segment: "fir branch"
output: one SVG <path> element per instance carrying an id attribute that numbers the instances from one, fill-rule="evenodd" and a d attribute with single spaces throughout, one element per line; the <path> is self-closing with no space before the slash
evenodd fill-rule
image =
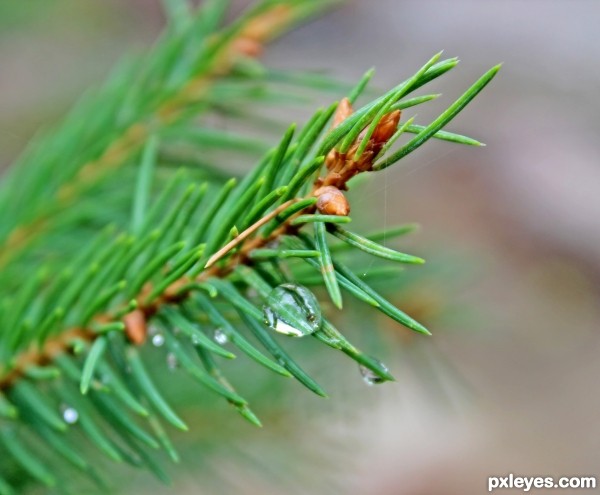
<path id="1" fill-rule="evenodd" d="M 288 216 L 267 236 L 255 236 L 238 251 L 228 259 L 226 264 L 215 267 L 215 263 L 241 244 L 268 222 L 274 219 L 299 199 L 292 199 L 282 204 L 257 221 L 212 255 L 205 264 L 205 269 L 193 280 L 197 285 L 216 277 L 225 277 L 234 270 L 235 266 L 251 262 L 253 251 L 260 250 L 282 236 L 293 235 L 297 230 L 298 218 L 306 217 L 308 213 L 320 220 L 317 208 L 312 200 L 301 209 Z M 31 351 L 22 355 L 8 373 L 0 379 L 0 388 L 6 388 L 31 365 L 42 365 L 52 361 L 55 355 L 68 349 L 74 337 L 87 341 L 94 341 L 101 332 L 88 328 L 74 328 L 62 332 L 59 338 L 46 341 L 44 347 L 38 351 Z M 143 320 L 133 324 L 130 319 L 127 331 L 133 335 L 139 334 L 136 328 L 158 312 L 162 306 L 182 302 L 191 292 L 178 290 L 183 286 L 189 286 L 190 280 L 184 277 L 173 277 L 169 284 L 162 282 L 159 290 L 146 285 L 142 294 L 137 294 L 132 299 L 138 302 L 133 314 L 143 316 Z M 318 196 L 323 184 L 337 183 L 337 190 L 346 189 L 348 180 L 358 173 L 371 169 L 372 164 L 365 161 L 365 153 L 355 160 L 353 153 L 341 153 L 334 151 L 327 156 L 328 173 L 315 181 L 312 192 L 307 199 Z M 372 242 L 336 227 L 333 231 L 336 235 L 353 246 L 366 249 L 370 253 L 405 262 L 421 262 L 421 259 L 393 252 L 386 248 L 381 248 Z M 390 138 L 398 124 L 397 117 L 393 116 L 395 123 L 390 127 L 388 118 L 381 116 L 379 124 L 368 139 L 371 143 L 363 147 L 381 147 Z M 92 308 L 105 306 L 109 300 L 124 289 L 124 284 L 120 283 L 90 306 Z M 187 269 L 181 270 L 183 275 L 193 267 L 201 255 L 195 255 L 181 265 Z M 104 324 L 111 319 L 110 313 L 95 316 L 94 321 Z M 309 175 L 301 168 L 294 178 L 302 184 Z M 159 258 L 160 262 L 152 266 L 155 271 L 162 267 L 169 257 L 165 255 L 165 259 Z M 327 244 L 321 236 L 319 243 L 322 249 L 326 249 Z M 137 344 L 143 339 L 137 336 L 130 339 Z M 343 105 L 341 112 L 348 113 L 348 105 Z M 325 277 L 329 277 L 330 269 L 324 269 Z M 90 317 L 83 316 L 83 323 L 89 321 Z M 362 128 L 365 122 L 359 122 L 358 126 Z M 328 209 L 327 205 L 322 205 L 320 209 Z M 373 151 L 369 156 L 378 154 Z"/>
<path id="2" fill-rule="evenodd" d="M 124 134 L 98 152 L 98 157 L 83 168 L 73 163 L 27 215 L 18 218 L 16 230 L 6 218 L 0 224 L 7 238 L 1 260 L 34 238 L 26 230 L 36 224 L 38 240 L 54 242 L 44 223 L 54 221 L 73 227 L 64 207 L 88 187 L 95 188 L 103 176 L 114 174 L 114 182 L 124 182 L 126 158 L 143 150 L 135 181 L 128 181 L 123 199 L 129 213 L 118 229 L 107 229 L 73 259 L 65 252 L 41 271 L 24 273 L 26 282 L 11 295 L 5 289 L 0 299 L 3 331 L 0 335 L 0 453 L 11 457 L 30 477 L 49 486 L 57 485 L 57 475 L 47 469 L 28 444 L 29 434 L 36 434 L 53 453 L 57 452 L 94 479 L 98 477 L 70 443 L 75 411 L 85 437 L 110 459 L 148 467 L 161 481 L 169 478 L 147 449 L 163 448 L 173 460 L 179 458 L 160 423 L 159 417 L 182 431 L 188 427 L 148 371 L 144 353 L 148 341 L 166 348 L 187 374 L 211 392 L 222 397 L 252 424 L 261 425 L 247 401 L 232 387 L 214 358 L 236 358 L 225 346 L 227 342 L 265 368 L 283 377 L 293 377 L 314 393 L 325 397 L 326 392 L 275 339 L 277 333 L 298 337 L 310 336 L 356 361 L 375 384 L 394 379 L 385 365 L 354 346 L 323 314 L 318 300 L 287 267 L 300 262 L 317 271 L 335 307 L 342 307 L 342 290 L 418 333 L 429 334 L 428 329 L 394 305 L 340 261 L 338 253 L 356 249 L 395 263 L 420 264 L 423 260 L 377 244 L 380 234 L 363 236 L 339 226 L 348 223 L 351 206 L 345 194 L 355 176 L 387 168 L 433 137 L 471 146 L 479 141 L 442 130 L 492 79 L 500 67 L 492 68 L 428 126 L 418 126 L 402 112 L 433 99 L 431 95 L 413 97 L 411 93 L 456 66 L 456 59 L 440 60 L 440 53 L 395 88 L 354 112 L 353 106 L 373 73 L 369 72 L 340 102 L 318 111 L 297 134 L 291 125 L 281 140 L 238 184 L 237 180 L 196 182 L 176 173 L 155 197 L 151 186 L 157 179 L 164 127 L 176 134 L 172 125 L 201 111 L 196 104 L 216 81 L 234 68 L 235 53 L 264 42 L 290 20 L 314 10 L 315 4 L 307 0 L 290 7 L 286 2 L 266 1 L 201 46 L 204 51 L 187 72 L 181 68 L 160 81 L 169 92 L 127 93 L 127 104 L 143 99 L 150 119 L 124 126 Z M 197 23 L 210 34 L 222 13 L 216 0 L 190 23 L 170 1 L 173 24 L 158 52 L 173 57 L 181 48 L 182 37 Z M 15 169 L 0 193 L 0 204 L 10 204 L 10 187 L 23 180 L 28 194 L 37 191 L 48 174 L 42 166 L 33 180 L 28 166 Z M 417 135 L 395 152 L 392 148 L 405 131 Z M 60 131 L 48 140 L 58 151 L 65 138 Z M 98 201 L 89 214 L 101 220 L 105 206 Z M 70 405 L 70 415 L 57 413 L 56 401 Z M 152 75 L 152 65 L 141 72 L 141 82 Z M 0 475 L 0 492 L 9 490 L 2 471 Z M 402 226 L 392 234 L 405 235 L 413 226 Z M 218 328 L 219 334 L 209 335 L 206 321 Z M 245 335 L 252 334 L 265 350 L 261 351 Z M 9 262 L 0 272 L 5 277 L 12 266 Z M 232 311 L 239 313 L 240 321 L 233 320 Z"/>

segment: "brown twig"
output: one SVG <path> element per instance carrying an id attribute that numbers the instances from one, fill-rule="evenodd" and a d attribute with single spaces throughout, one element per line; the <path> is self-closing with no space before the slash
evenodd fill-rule
<path id="1" fill-rule="evenodd" d="M 269 221 L 275 217 L 289 206 L 297 201 L 295 198 L 282 204 L 239 234 L 231 241 L 211 256 L 205 265 L 205 269 L 210 267 L 220 259 L 250 236 Z"/>

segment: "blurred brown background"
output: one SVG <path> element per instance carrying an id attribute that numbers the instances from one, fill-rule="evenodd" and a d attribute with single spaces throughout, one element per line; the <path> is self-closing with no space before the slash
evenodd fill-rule
<path id="1" fill-rule="evenodd" d="M 600 143 L 598 136 L 600 71 L 598 33 L 600 5 L 596 0 L 448 1 L 354 0 L 329 15 L 291 33 L 269 49 L 265 62 L 277 68 L 322 69 L 346 81 L 356 81 L 369 66 L 378 68 L 374 85 L 385 90 L 409 75 L 436 51 L 461 58 L 461 65 L 429 89 L 445 96 L 421 110 L 417 121 L 424 124 L 489 67 L 501 61 L 505 64 L 497 79 L 452 123 L 449 129 L 481 139 L 488 147 L 475 149 L 433 142 L 386 172 L 373 177 L 355 197 L 352 208 L 363 221 L 375 212 L 381 226 L 416 220 L 424 227 L 410 246 L 433 262 L 456 254 L 469 274 L 466 282 L 456 283 L 454 274 L 433 276 L 419 289 L 432 299 L 443 297 L 443 306 L 458 307 L 459 316 L 434 319 L 432 343 L 418 344 L 420 354 L 399 352 L 389 363 L 399 382 L 372 388 L 363 387 L 352 372 L 337 378 L 339 386 L 325 406 L 298 395 L 282 420 L 244 437 L 267 451 L 277 448 L 286 452 L 286 461 L 264 470 L 233 466 L 209 456 L 206 461 L 238 493 L 327 493 L 393 495 L 484 494 L 489 475 L 600 475 L 600 400 L 597 390 L 600 311 Z M 164 21 L 157 1 L 28 0 L 23 2 L 0 1 L 0 165 L 7 166 L 35 131 L 53 122 L 84 89 L 99 80 L 123 52 L 143 50 L 157 36 Z M 191 471 L 179 477 L 177 493 L 214 493 Z M 171 493 L 143 479 L 125 491 Z M 393 341 L 400 347 L 413 345 L 402 338 Z M 305 453 L 296 455 L 290 445 L 301 446 Z M 426 366 L 437 386 L 424 378 Z M 306 109 L 289 118 L 303 119 Z"/>

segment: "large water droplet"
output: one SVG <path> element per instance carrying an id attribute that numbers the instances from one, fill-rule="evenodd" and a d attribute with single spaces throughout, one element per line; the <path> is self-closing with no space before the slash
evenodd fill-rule
<path id="1" fill-rule="evenodd" d="M 278 286 L 272 290 L 264 307 L 265 324 L 277 332 L 294 337 L 302 337 L 313 333 L 320 328 L 322 320 L 321 310 L 315 296 L 306 288 L 300 285 L 286 283 Z"/>
<path id="2" fill-rule="evenodd" d="M 227 335 L 224 331 L 220 329 L 216 329 L 214 333 L 214 340 L 219 344 L 223 345 L 227 343 L 229 339 Z"/>
<path id="3" fill-rule="evenodd" d="M 79 417 L 78 411 L 75 409 L 66 405 L 62 405 L 64 406 L 61 406 L 61 411 L 63 419 L 67 424 L 73 424 L 77 422 Z"/>
<path id="4" fill-rule="evenodd" d="M 160 347 L 163 345 L 164 345 L 165 340 L 163 335 L 159 333 L 156 333 L 152 338 L 152 344 L 156 347 Z"/>
<path id="5" fill-rule="evenodd" d="M 362 376 L 365 383 L 370 386 L 382 383 L 386 381 L 386 380 L 378 375 L 370 369 L 362 365 L 359 365 L 359 371 Z M 383 370 L 388 371 L 388 369 L 380 360 L 376 360 L 379 364 Z"/>

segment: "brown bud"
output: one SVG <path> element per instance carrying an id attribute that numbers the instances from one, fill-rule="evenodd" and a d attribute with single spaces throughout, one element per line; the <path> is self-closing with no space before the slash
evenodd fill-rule
<path id="1" fill-rule="evenodd" d="M 339 172 L 344 168 L 346 164 L 347 158 L 346 154 L 339 153 L 336 149 L 332 149 L 327 155 L 325 160 L 325 164 L 327 168 L 330 172 Z"/>
<path id="2" fill-rule="evenodd" d="M 147 332 L 146 319 L 144 314 L 141 310 L 137 309 L 124 316 L 123 320 L 126 326 L 125 333 L 130 342 L 136 345 L 140 345 L 144 343 L 146 338 Z"/>
<path id="3" fill-rule="evenodd" d="M 289 5 L 280 4 L 273 7 L 259 15 L 252 17 L 243 28 L 241 32 L 242 36 L 253 39 L 257 41 L 266 41 L 271 39 L 280 31 L 289 24 L 294 13 L 294 8 Z"/>
<path id="4" fill-rule="evenodd" d="M 371 139 L 374 144 L 381 144 L 386 143 L 390 139 L 397 129 L 398 124 L 400 120 L 401 112 L 400 110 L 396 110 L 383 116 L 377 125 Z"/>
<path id="5" fill-rule="evenodd" d="M 326 168 L 330 170 L 336 166 L 338 153 L 335 149 L 332 149 L 327 155 L 325 159 L 325 162 Z"/>
<path id="6" fill-rule="evenodd" d="M 332 130 L 338 126 L 347 118 L 353 113 L 353 109 L 351 104 L 348 98 L 343 98 L 339 103 L 336 109 L 333 119 Z"/>
<path id="7" fill-rule="evenodd" d="M 374 156 L 374 152 L 370 150 L 365 150 L 359 160 L 354 162 L 354 165 L 358 173 L 372 170 Z"/>
<path id="8" fill-rule="evenodd" d="M 244 55 L 248 57 L 255 58 L 259 57 L 263 52 L 263 45 L 258 41 L 252 38 L 246 37 L 239 37 L 232 42 L 231 49 L 234 52 L 238 54 Z"/>
<path id="9" fill-rule="evenodd" d="M 336 186 L 326 186 L 320 188 L 315 191 L 315 195 L 318 199 L 316 205 L 317 209 L 320 213 L 328 215 L 347 216 L 351 210 L 349 204 L 343 193 Z"/>

